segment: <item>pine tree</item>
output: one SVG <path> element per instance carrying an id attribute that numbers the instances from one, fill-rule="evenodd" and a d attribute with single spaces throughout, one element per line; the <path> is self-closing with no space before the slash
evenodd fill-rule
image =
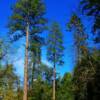
<path id="1" fill-rule="evenodd" d="M 10 18 L 9 24 L 8 25 L 9 29 L 9 33 L 15 38 L 13 40 L 15 41 L 22 37 L 22 36 L 26 36 L 26 42 L 25 57 L 24 75 L 24 93 L 23 100 L 27 100 L 27 93 L 28 85 L 27 87 L 28 83 L 28 78 L 27 80 L 28 74 L 28 54 L 29 40 L 29 36 L 39 33 L 40 33 L 44 30 L 44 26 L 46 21 L 43 15 L 45 14 L 45 8 L 44 4 L 42 0 L 17 0 L 17 1 L 12 10 L 13 10 L 12 14 Z"/>
<path id="2" fill-rule="evenodd" d="M 76 53 L 75 51 L 76 55 L 76 57 L 78 64 L 79 62 L 84 55 L 87 51 L 87 41 L 86 43 L 87 38 L 87 34 L 85 33 L 85 29 L 82 23 L 80 18 L 75 14 L 73 14 L 69 22 L 68 24 L 67 22 L 67 29 L 71 31 L 72 33 L 73 31 L 74 41 L 75 49 Z"/>
<path id="3" fill-rule="evenodd" d="M 54 22 L 51 26 L 50 32 L 48 38 L 48 40 L 47 45 L 48 43 L 47 48 L 47 55 L 48 61 L 50 61 L 53 65 L 53 100 L 55 100 L 55 87 L 56 83 L 55 85 L 56 75 L 56 65 L 60 65 L 63 64 L 63 58 L 62 60 L 64 47 L 63 44 L 63 35 L 60 29 L 60 27 L 58 23 L 56 22 Z"/>
<path id="4" fill-rule="evenodd" d="M 88 49 L 87 48 L 87 41 L 86 43 L 87 37 L 87 33 L 86 35 L 85 30 L 80 18 L 75 14 L 73 14 L 68 24 L 67 25 L 69 26 L 67 26 L 69 30 L 71 30 L 72 33 L 73 31 L 74 39 L 75 50 L 76 52 L 75 51 L 76 56 L 75 54 L 76 60 L 76 67 L 75 67 L 73 79 L 74 80 L 73 84 L 74 82 L 75 94 L 75 100 L 79 100 L 84 98 L 84 100 L 86 99 L 83 97 L 82 96 L 82 92 L 87 88 L 80 88 L 84 86 L 85 86 L 85 85 L 80 77 L 81 77 L 82 71 L 86 68 L 80 65 L 81 62 L 82 64 L 83 58 L 87 56 Z"/>

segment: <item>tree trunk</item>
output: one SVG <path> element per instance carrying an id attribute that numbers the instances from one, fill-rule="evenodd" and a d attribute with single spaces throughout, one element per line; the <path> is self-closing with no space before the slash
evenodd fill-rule
<path id="1" fill-rule="evenodd" d="M 20 81 L 21 80 L 17 79 L 17 94 L 18 100 L 20 100 Z"/>
<path id="2" fill-rule="evenodd" d="M 33 66 L 32 71 L 32 75 L 31 86 L 33 90 L 33 86 L 34 76 L 35 64 L 35 56 L 34 59 L 33 65 L 32 68 Z"/>
<path id="3" fill-rule="evenodd" d="M 56 73 L 56 67 L 54 62 L 53 74 L 53 79 L 54 77 L 53 82 L 53 100 L 55 100 L 55 85 Z"/>
<path id="4" fill-rule="evenodd" d="M 24 91 L 22 92 L 24 92 L 23 96 L 23 100 L 27 100 L 27 96 L 28 88 L 28 44 L 29 30 L 29 25 L 27 23 L 26 34 L 26 42 L 25 55 L 25 60 L 24 73 Z"/>

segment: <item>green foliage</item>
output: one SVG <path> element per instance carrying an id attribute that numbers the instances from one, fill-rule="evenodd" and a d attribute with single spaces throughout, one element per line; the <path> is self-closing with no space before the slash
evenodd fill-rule
<path id="1" fill-rule="evenodd" d="M 28 72 L 29 70 L 29 76 L 28 74 L 29 78 L 28 77 L 30 86 L 33 86 L 33 81 L 31 81 L 35 78 L 33 77 L 37 77 L 35 76 L 39 73 L 35 71 L 37 70 L 40 65 L 41 67 L 40 63 L 41 65 L 41 48 L 43 44 L 44 39 L 42 37 L 35 35 L 33 36 L 32 36 L 28 39 L 30 39 L 29 47 L 29 51 L 30 55 L 29 53 L 30 57 L 29 55 L 30 62 L 29 63 L 29 67 Z"/>
<path id="2" fill-rule="evenodd" d="M 51 95 L 52 91 L 51 90 L 51 86 L 45 82 L 42 81 L 38 79 L 36 81 L 35 80 L 33 84 L 34 88 L 33 86 L 32 90 L 30 90 L 30 95 L 29 100 L 51 100 Z"/>
<path id="3" fill-rule="evenodd" d="M 46 19 L 44 18 L 45 10 L 45 6 L 43 0 L 17 0 L 15 4 L 12 9 L 12 14 L 8 23 L 9 33 L 13 39 L 14 41 L 24 36 L 26 36 L 26 28 L 29 27 L 29 49 L 28 47 L 29 53 L 28 51 L 29 56 L 28 77 L 28 100 L 51 100 L 52 98 L 52 81 L 56 81 L 55 87 L 56 91 L 56 100 L 99 100 L 100 98 L 100 67 L 99 69 L 100 63 L 100 50 L 93 50 L 93 51 L 87 48 L 87 35 L 85 32 L 85 30 L 81 20 L 76 14 L 73 14 L 68 24 L 67 25 L 67 29 L 73 32 L 75 48 L 76 52 L 76 59 L 77 59 L 73 74 L 69 73 L 65 73 L 65 74 L 62 78 L 58 77 L 56 77 L 56 75 L 53 76 L 54 72 L 56 74 L 56 73 L 55 69 L 53 73 L 53 69 L 49 66 L 42 64 L 41 59 L 41 52 L 42 52 L 41 48 L 44 42 L 44 39 L 36 33 L 41 33 L 46 28 L 45 23 L 46 25 Z M 0 97 L 2 96 L 4 100 L 22 100 L 23 98 L 23 90 L 20 86 L 21 83 L 18 76 L 15 73 L 15 71 L 13 65 L 11 64 L 2 65 L 1 62 L 2 59 L 4 64 L 4 62 L 3 58 L 5 58 L 8 62 L 9 58 L 5 56 L 8 52 L 8 43 L 4 43 L 0 38 Z M 61 31 L 60 25 L 56 22 L 54 22 L 51 26 L 49 32 L 47 43 L 47 59 L 53 64 L 56 69 L 56 65 L 61 65 L 64 63 L 63 59 L 64 53 L 63 38 L 63 34 Z M 83 12 L 88 16 L 93 16 L 94 18 L 93 32 L 95 32 L 99 33 L 100 23 L 100 0 L 82 0 L 81 3 Z"/>
<path id="4" fill-rule="evenodd" d="M 74 14 L 71 18 L 70 23 L 69 21 L 67 28 L 68 26 L 68 29 L 72 31 L 73 33 L 74 31 L 74 39 L 76 51 L 76 57 L 77 61 L 76 62 L 76 66 L 74 70 L 73 79 L 72 84 L 73 82 L 73 89 L 72 87 L 74 94 L 74 99 L 77 100 L 99 100 L 96 98 L 99 98 L 99 92 L 97 96 L 96 93 L 98 93 L 94 90 L 97 88 L 98 90 L 99 86 L 100 85 L 96 86 L 98 85 L 95 86 L 94 84 L 96 84 L 95 79 L 99 80 L 95 76 L 98 72 L 95 71 L 99 68 L 96 66 L 99 66 L 97 62 L 100 60 L 98 59 L 94 59 L 94 55 L 93 52 L 91 53 L 87 46 L 86 39 L 87 41 L 87 35 L 85 33 L 84 27 L 82 23 L 80 18 L 78 18 L 78 16 Z"/>
<path id="5" fill-rule="evenodd" d="M 100 33 L 99 35 L 100 31 L 100 0 L 81 0 L 81 4 L 82 10 L 85 15 L 94 17 L 94 23 L 92 28 L 93 32 L 97 33 L 97 36 L 95 40 L 96 42 L 100 42 Z"/>
<path id="6" fill-rule="evenodd" d="M 50 31 L 48 38 L 47 45 L 48 43 L 47 48 L 47 58 L 50 62 L 58 64 L 63 64 L 63 60 L 62 60 L 64 48 L 63 43 L 63 35 L 60 28 L 59 24 L 57 22 L 53 22 L 55 23 L 52 23 Z"/>
<path id="7" fill-rule="evenodd" d="M 52 82 L 48 81 L 48 78 L 46 78 L 48 75 L 46 74 L 50 74 L 47 72 L 50 71 L 49 68 L 45 67 L 43 66 L 45 65 L 42 66 L 36 70 L 39 70 L 40 72 L 35 71 L 38 73 L 38 77 L 34 79 L 33 83 L 33 87 L 29 89 L 28 94 L 28 100 L 51 100 L 52 96 Z M 65 99 L 70 100 L 74 100 L 73 97 L 73 92 L 72 87 L 73 89 L 72 79 L 72 75 L 70 73 L 66 73 L 63 78 L 60 78 L 56 79 L 56 100 L 67 100 Z M 45 78 L 44 80 L 42 73 L 45 72 L 45 77 Z M 49 79 L 49 81 L 52 76 L 52 74 L 51 75 Z M 52 71 L 51 69 L 51 73 L 52 73 Z"/>
<path id="8" fill-rule="evenodd" d="M 9 33 L 11 34 L 15 34 L 13 35 L 14 39 L 14 40 L 18 40 L 21 37 L 25 35 L 26 35 L 26 28 L 29 24 L 29 31 L 30 35 L 31 35 L 42 32 L 43 31 L 45 27 L 44 26 L 46 22 L 46 20 L 43 15 L 45 14 L 45 8 L 44 4 L 42 0 L 17 0 L 16 4 L 14 5 L 12 9 L 13 11 L 13 12 L 10 18 L 8 25 L 9 29 Z"/>
<path id="9" fill-rule="evenodd" d="M 36 67 L 35 67 L 34 71 L 33 75 L 34 73 L 33 77 L 34 76 L 32 80 L 30 80 L 34 82 L 30 82 L 33 84 L 31 84 L 32 86 L 29 90 L 28 95 L 28 99 L 31 100 L 51 100 L 51 95 L 52 91 L 51 84 L 52 79 L 51 81 L 52 75 L 52 69 L 47 66 L 48 65 L 41 64 L 40 66 Z"/>
<path id="10" fill-rule="evenodd" d="M 56 97 L 55 93 L 56 83 L 55 85 L 56 75 L 56 65 L 62 65 L 64 63 L 63 58 L 63 53 L 64 49 L 63 42 L 63 35 L 60 28 L 59 24 L 57 22 L 53 22 L 55 23 L 52 23 L 50 30 L 50 31 L 47 42 L 48 46 L 47 44 L 47 57 L 48 61 L 50 61 L 53 65 L 53 100 L 55 100 L 55 95 Z"/>
<path id="11" fill-rule="evenodd" d="M 98 30 L 100 27 L 100 14 L 99 16 L 100 10 L 100 4 L 99 6 L 100 2 L 99 0 L 83 0 L 81 1 L 82 9 L 87 16 L 94 16 L 95 17 L 94 30 L 95 32 L 97 28 Z"/>
<path id="12" fill-rule="evenodd" d="M 83 59 L 82 57 L 82 61 L 75 67 L 73 79 L 74 88 L 75 98 L 78 100 L 91 100 L 89 99 L 94 100 L 98 100 L 100 93 L 99 95 L 99 90 L 98 90 L 100 87 L 99 85 L 96 84 L 98 84 L 97 79 L 99 82 L 99 74 L 100 72 L 98 67 L 100 66 L 99 59 L 100 59 L 99 54 L 100 56 L 100 52 L 97 52 L 98 50 L 95 52 L 93 50 L 92 54 L 88 53 L 86 57 L 85 55 Z"/>
<path id="13" fill-rule="evenodd" d="M 36 36 L 31 36 L 30 39 L 29 52 L 30 50 L 30 58 L 32 63 L 38 63 L 38 65 L 41 61 L 41 48 L 43 44 L 44 39 L 42 37 L 35 35 Z M 34 66 L 33 65 L 33 67 L 34 67 Z"/>
<path id="14" fill-rule="evenodd" d="M 0 39 L 0 61 L 3 59 L 7 52 L 7 43 L 5 44 L 4 41 L 2 39 Z M 0 63 L 2 63 L 0 62 Z"/>
<path id="15" fill-rule="evenodd" d="M 57 82 L 57 92 L 56 96 L 57 100 L 74 100 L 73 96 L 72 85 L 73 87 L 72 82 L 72 77 L 71 73 L 65 73 L 65 74 L 62 79 L 58 79 Z"/>
<path id="16" fill-rule="evenodd" d="M 14 70 L 13 65 L 9 65 L 11 64 L 7 65 L 4 67 L 3 66 L 1 70 L 0 68 L 0 96 L 4 97 L 3 98 L 3 100 L 18 100 L 17 95 L 18 95 L 17 88 L 17 83 L 16 83 L 18 79 L 18 78 L 14 72 Z"/>
<path id="17" fill-rule="evenodd" d="M 11 35 L 11 39 L 14 41 L 18 40 L 20 38 L 27 35 L 26 40 L 26 45 L 25 64 L 26 67 L 23 69 L 26 70 L 24 76 L 25 74 L 24 79 L 28 80 L 27 79 L 27 76 L 31 76 L 27 74 L 28 67 L 28 63 L 29 59 L 28 61 L 29 42 L 29 38 L 32 38 L 34 35 L 36 39 L 37 33 L 41 33 L 45 28 L 46 19 L 44 17 L 45 12 L 45 8 L 44 4 L 42 0 L 17 0 L 15 4 L 12 9 L 12 14 L 9 21 L 8 25 L 9 29 L 9 34 Z M 37 53 L 38 54 L 40 53 L 39 49 L 40 51 L 40 46 L 37 46 L 39 48 L 35 49 L 36 46 L 35 46 L 33 52 L 32 51 L 33 55 L 32 55 L 33 57 L 35 53 L 36 54 L 35 57 L 37 57 Z M 26 90 L 23 90 L 25 91 L 23 92 L 27 94 L 27 81 L 25 81 L 24 87 L 26 87 Z M 31 42 L 31 47 L 32 47 L 33 44 Z M 27 96 L 24 94 L 24 98 L 26 96 L 27 99 Z M 32 72 L 28 72 L 32 74 L 34 73 Z M 33 58 L 32 61 L 33 59 L 35 63 L 35 61 Z M 32 49 L 33 49 L 33 48 L 29 48 Z M 39 55 L 38 57 L 40 57 Z"/>
<path id="18" fill-rule="evenodd" d="M 87 39 L 87 33 L 86 35 L 85 30 L 80 18 L 75 14 L 73 14 L 69 22 L 68 24 L 67 22 L 67 29 L 71 31 L 72 33 L 73 31 L 74 39 L 74 43 L 76 50 L 76 58 L 78 61 L 78 63 L 87 51 L 87 47 L 86 49 L 87 45 L 86 41 Z"/>

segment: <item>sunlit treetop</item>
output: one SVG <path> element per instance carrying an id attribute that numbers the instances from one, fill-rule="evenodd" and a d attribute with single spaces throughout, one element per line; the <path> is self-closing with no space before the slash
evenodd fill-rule
<path id="1" fill-rule="evenodd" d="M 29 26 L 29 33 L 31 34 L 35 33 L 39 33 L 43 31 L 44 30 L 44 26 L 46 22 L 46 19 L 44 18 L 45 10 L 45 6 L 43 1 L 41 0 L 18 0 L 12 8 L 12 14 L 9 21 L 8 25 L 9 29 L 9 33 L 12 34 L 14 34 L 15 40 L 16 40 L 23 36 L 24 34 L 25 36 L 26 27 Z"/>

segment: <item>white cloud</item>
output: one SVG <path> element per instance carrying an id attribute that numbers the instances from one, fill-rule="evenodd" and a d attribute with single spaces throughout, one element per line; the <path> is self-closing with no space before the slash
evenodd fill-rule
<path id="1" fill-rule="evenodd" d="M 24 48 L 25 47 L 21 46 L 20 47 L 17 51 L 17 52 L 13 58 L 12 57 L 12 61 L 15 67 L 16 71 L 16 73 L 19 74 L 17 75 L 21 77 L 22 80 L 24 76 Z"/>
<path id="2" fill-rule="evenodd" d="M 24 76 L 24 62 L 23 58 L 18 60 L 14 63 L 14 65 L 16 69 L 16 73 L 18 73 L 21 78 Z"/>
<path id="3" fill-rule="evenodd" d="M 43 63 L 50 67 L 52 67 L 52 64 L 48 62 L 48 61 L 43 59 L 42 62 Z"/>

